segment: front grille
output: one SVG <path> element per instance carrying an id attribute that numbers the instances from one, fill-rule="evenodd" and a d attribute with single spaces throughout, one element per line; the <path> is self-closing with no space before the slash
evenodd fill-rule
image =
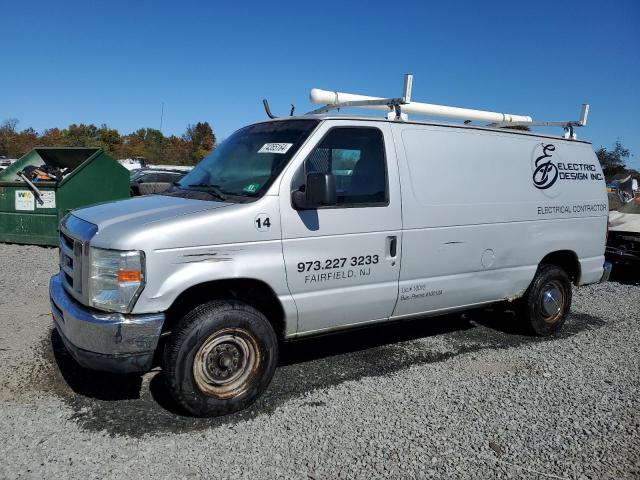
<path id="1" fill-rule="evenodd" d="M 61 232 L 60 237 L 60 241 L 61 247 L 65 247 L 71 250 L 73 250 L 74 240 L 63 232 Z"/>
<path id="2" fill-rule="evenodd" d="M 69 294 L 82 303 L 86 304 L 85 289 L 87 270 L 86 260 L 89 249 L 89 240 L 94 236 L 97 231 L 97 226 L 72 215 L 68 215 L 61 224 L 60 233 L 60 269 L 62 273 L 63 286 Z"/>
<path id="3" fill-rule="evenodd" d="M 65 288 L 72 293 L 82 294 L 82 258 L 83 244 L 81 240 L 77 240 L 65 233 L 61 233 L 60 238 L 60 268 L 63 273 L 63 279 Z"/>

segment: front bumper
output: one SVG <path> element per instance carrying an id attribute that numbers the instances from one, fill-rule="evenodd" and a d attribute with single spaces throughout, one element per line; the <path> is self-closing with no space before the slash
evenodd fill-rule
<path id="1" fill-rule="evenodd" d="M 165 318 L 163 313 L 139 315 L 128 315 L 117 313 L 101 312 L 81 305 L 65 292 L 60 274 L 51 277 L 49 288 L 52 314 L 56 328 L 69 352 L 81 366 L 91 369 L 123 373 L 145 371 L 150 369 Z"/>

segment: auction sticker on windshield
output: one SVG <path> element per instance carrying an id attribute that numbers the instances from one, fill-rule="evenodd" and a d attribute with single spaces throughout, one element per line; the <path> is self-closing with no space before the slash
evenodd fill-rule
<path id="1" fill-rule="evenodd" d="M 293 143 L 266 143 L 259 149 L 258 153 L 268 153 L 285 154 L 292 147 Z"/>

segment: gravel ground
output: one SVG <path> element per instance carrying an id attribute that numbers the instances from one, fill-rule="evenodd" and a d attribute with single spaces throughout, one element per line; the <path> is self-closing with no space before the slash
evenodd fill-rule
<path id="1" fill-rule="evenodd" d="M 193 419 L 176 414 L 156 371 L 142 376 L 115 376 L 81 370 L 66 353 L 51 328 L 47 294 L 48 278 L 56 271 L 57 249 L 0 244 L 0 478 L 289 478 L 312 479 L 361 478 L 640 478 L 640 384 L 639 325 L 640 286 L 612 283 L 575 289 L 573 311 L 560 338 L 542 340 L 520 335 L 512 316 L 490 310 L 423 320 L 300 342 L 286 347 L 273 382 L 263 397 L 248 411 L 218 419 Z"/>

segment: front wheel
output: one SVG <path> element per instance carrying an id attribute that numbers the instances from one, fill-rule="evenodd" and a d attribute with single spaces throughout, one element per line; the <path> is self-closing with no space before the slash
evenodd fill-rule
<path id="1" fill-rule="evenodd" d="M 560 331 L 565 322 L 570 309 L 572 297 L 571 282 L 566 272 L 558 266 L 545 264 L 540 266 L 531 284 L 519 302 L 517 312 L 532 333 L 541 336 L 550 336 Z"/>
<path id="2" fill-rule="evenodd" d="M 222 415 L 242 410 L 255 401 L 269 384 L 275 371 L 278 355 L 278 344 L 275 332 L 266 317 L 253 308 L 239 301 L 215 301 L 198 306 L 181 319 L 169 340 L 164 352 L 163 367 L 165 382 L 172 397 L 184 410 L 193 415 L 202 417 Z"/>

